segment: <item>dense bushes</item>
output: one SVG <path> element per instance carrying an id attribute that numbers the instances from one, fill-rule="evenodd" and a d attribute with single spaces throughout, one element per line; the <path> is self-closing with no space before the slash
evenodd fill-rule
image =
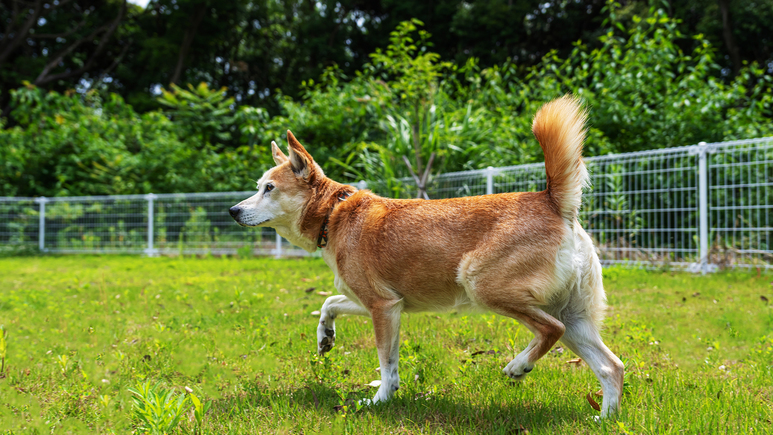
<path id="1" fill-rule="evenodd" d="M 428 35 L 417 28 L 418 22 L 405 22 L 393 34 L 389 48 L 372 54 L 372 61 L 352 79 L 330 68 L 318 82 L 308 80 L 302 100 L 280 97 L 282 116 L 269 117 L 261 108 L 236 107 L 223 90 L 212 90 L 203 84 L 186 90 L 174 87 L 159 98 L 167 110 L 138 114 L 117 95 L 44 93 L 29 84 L 12 92 L 14 108 L 0 132 L 0 184 L 3 195 L 62 195 L 229 190 L 251 189 L 253 180 L 271 163 L 267 145 L 289 128 L 307 145 L 329 175 L 345 180 L 397 178 L 409 174 L 401 159 L 404 154 L 421 167 L 433 151 L 438 155 L 433 171 L 449 171 L 541 161 L 542 154 L 530 131 L 530 119 L 542 103 L 570 91 L 584 98 L 591 110 L 587 155 L 639 150 L 773 134 L 773 102 L 771 76 L 756 65 L 747 65 L 732 82 L 721 81 L 710 44 L 704 41 L 693 53 L 683 53 L 676 42 L 685 37 L 677 32 L 675 21 L 654 10 L 646 20 L 635 18 L 628 29 L 616 21 L 614 8 L 609 10 L 609 31 L 600 38 L 601 48 L 591 50 L 580 42 L 566 60 L 549 53 L 536 67 L 522 72 L 512 63 L 479 71 L 474 60 L 461 67 L 442 62 L 428 48 Z"/>
<path id="2" fill-rule="evenodd" d="M 44 93 L 30 85 L 11 92 L 16 107 L 11 115 L 17 126 L 0 131 L 2 171 L 0 178 L 3 195 L 44 195 L 51 196 L 159 192 L 177 192 L 250 188 L 248 170 L 262 165 L 255 152 L 243 147 L 225 150 L 218 147 L 223 134 L 208 136 L 209 130 L 203 124 L 182 116 L 178 119 L 168 113 L 154 112 L 138 114 L 117 95 L 111 93 L 106 101 L 93 94 L 84 95 Z M 251 108 L 242 108 L 234 117 L 246 125 Z M 212 110 L 212 116 L 215 120 L 220 111 Z M 209 92 L 204 85 L 199 90 Z M 207 104 L 199 100 L 201 107 Z"/>

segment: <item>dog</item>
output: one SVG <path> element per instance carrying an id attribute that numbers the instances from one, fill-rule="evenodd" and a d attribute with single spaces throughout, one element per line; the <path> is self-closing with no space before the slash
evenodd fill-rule
<path id="1" fill-rule="evenodd" d="M 274 166 L 257 181 L 257 194 L 228 209 L 231 215 L 241 226 L 274 228 L 281 236 L 310 253 L 320 249 L 325 262 L 335 274 L 334 284 L 340 295 L 329 297 L 323 304 L 317 331 L 318 352 L 321 356 L 335 346 L 335 318 L 344 313 L 372 318 L 382 381 L 372 403 L 388 401 L 398 388 L 399 333 L 401 313 L 469 308 L 486 309 L 521 322 L 535 337 L 502 371 L 512 379 L 521 380 L 532 371 L 537 361 L 560 340 L 587 363 L 603 386 L 602 418 L 619 410 L 623 389 L 624 363 L 603 344 L 599 331 L 606 308 L 601 269 L 592 241 L 577 219 L 583 189 L 590 181 L 582 156 L 587 114 L 575 97 L 565 96 L 545 104 L 534 117 L 532 130 L 544 153 L 548 188 L 540 192 L 508 193 L 437 200 L 409 199 L 389 199 L 331 180 L 288 129 L 288 156 L 272 141 Z"/>

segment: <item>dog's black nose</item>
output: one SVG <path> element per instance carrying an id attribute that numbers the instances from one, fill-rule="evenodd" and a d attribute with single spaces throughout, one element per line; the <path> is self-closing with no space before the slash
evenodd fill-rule
<path id="1" fill-rule="evenodd" d="M 240 214 L 241 210 L 242 209 L 238 206 L 234 206 L 229 209 L 229 213 L 232 218 L 236 219 L 239 214 Z"/>

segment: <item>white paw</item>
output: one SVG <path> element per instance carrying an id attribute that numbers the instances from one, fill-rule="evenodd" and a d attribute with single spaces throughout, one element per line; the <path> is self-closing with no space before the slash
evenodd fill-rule
<path id="1" fill-rule="evenodd" d="M 333 348 L 335 341 L 335 331 L 334 327 L 329 328 L 322 323 L 318 327 L 317 333 L 318 341 L 318 354 L 321 356 L 328 352 Z"/>
<path id="2" fill-rule="evenodd" d="M 532 371 L 534 366 L 518 356 L 517 355 L 502 371 L 509 377 L 514 380 L 520 381 L 524 379 L 528 373 Z"/>
<path id="3" fill-rule="evenodd" d="M 386 387 L 382 384 L 373 399 L 362 399 L 358 402 L 364 406 L 369 406 L 389 401 L 393 396 L 395 391 L 399 389 L 398 383 L 390 387 Z"/>
<path id="4" fill-rule="evenodd" d="M 363 406 L 371 406 L 377 403 L 375 400 L 375 398 L 373 399 L 364 398 L 359 400 L 359 404 Z"/>

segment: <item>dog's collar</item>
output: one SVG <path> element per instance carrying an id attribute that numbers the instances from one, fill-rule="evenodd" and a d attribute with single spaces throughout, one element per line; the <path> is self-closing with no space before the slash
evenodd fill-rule
<path id="1" fill-rule="evenodd" d="M 320 229 L 317 244 L 317 248 L 323 248 L 327 246 L 328 242 L 328 228 L 329 218 L 336 204 L 334 204 L 326 216 L 324 220 Z M 338 202 L 341 202 L 347 199 L 352 194 L 347 192 L 343 192 L 341 196 L 338 197 Z"/>

